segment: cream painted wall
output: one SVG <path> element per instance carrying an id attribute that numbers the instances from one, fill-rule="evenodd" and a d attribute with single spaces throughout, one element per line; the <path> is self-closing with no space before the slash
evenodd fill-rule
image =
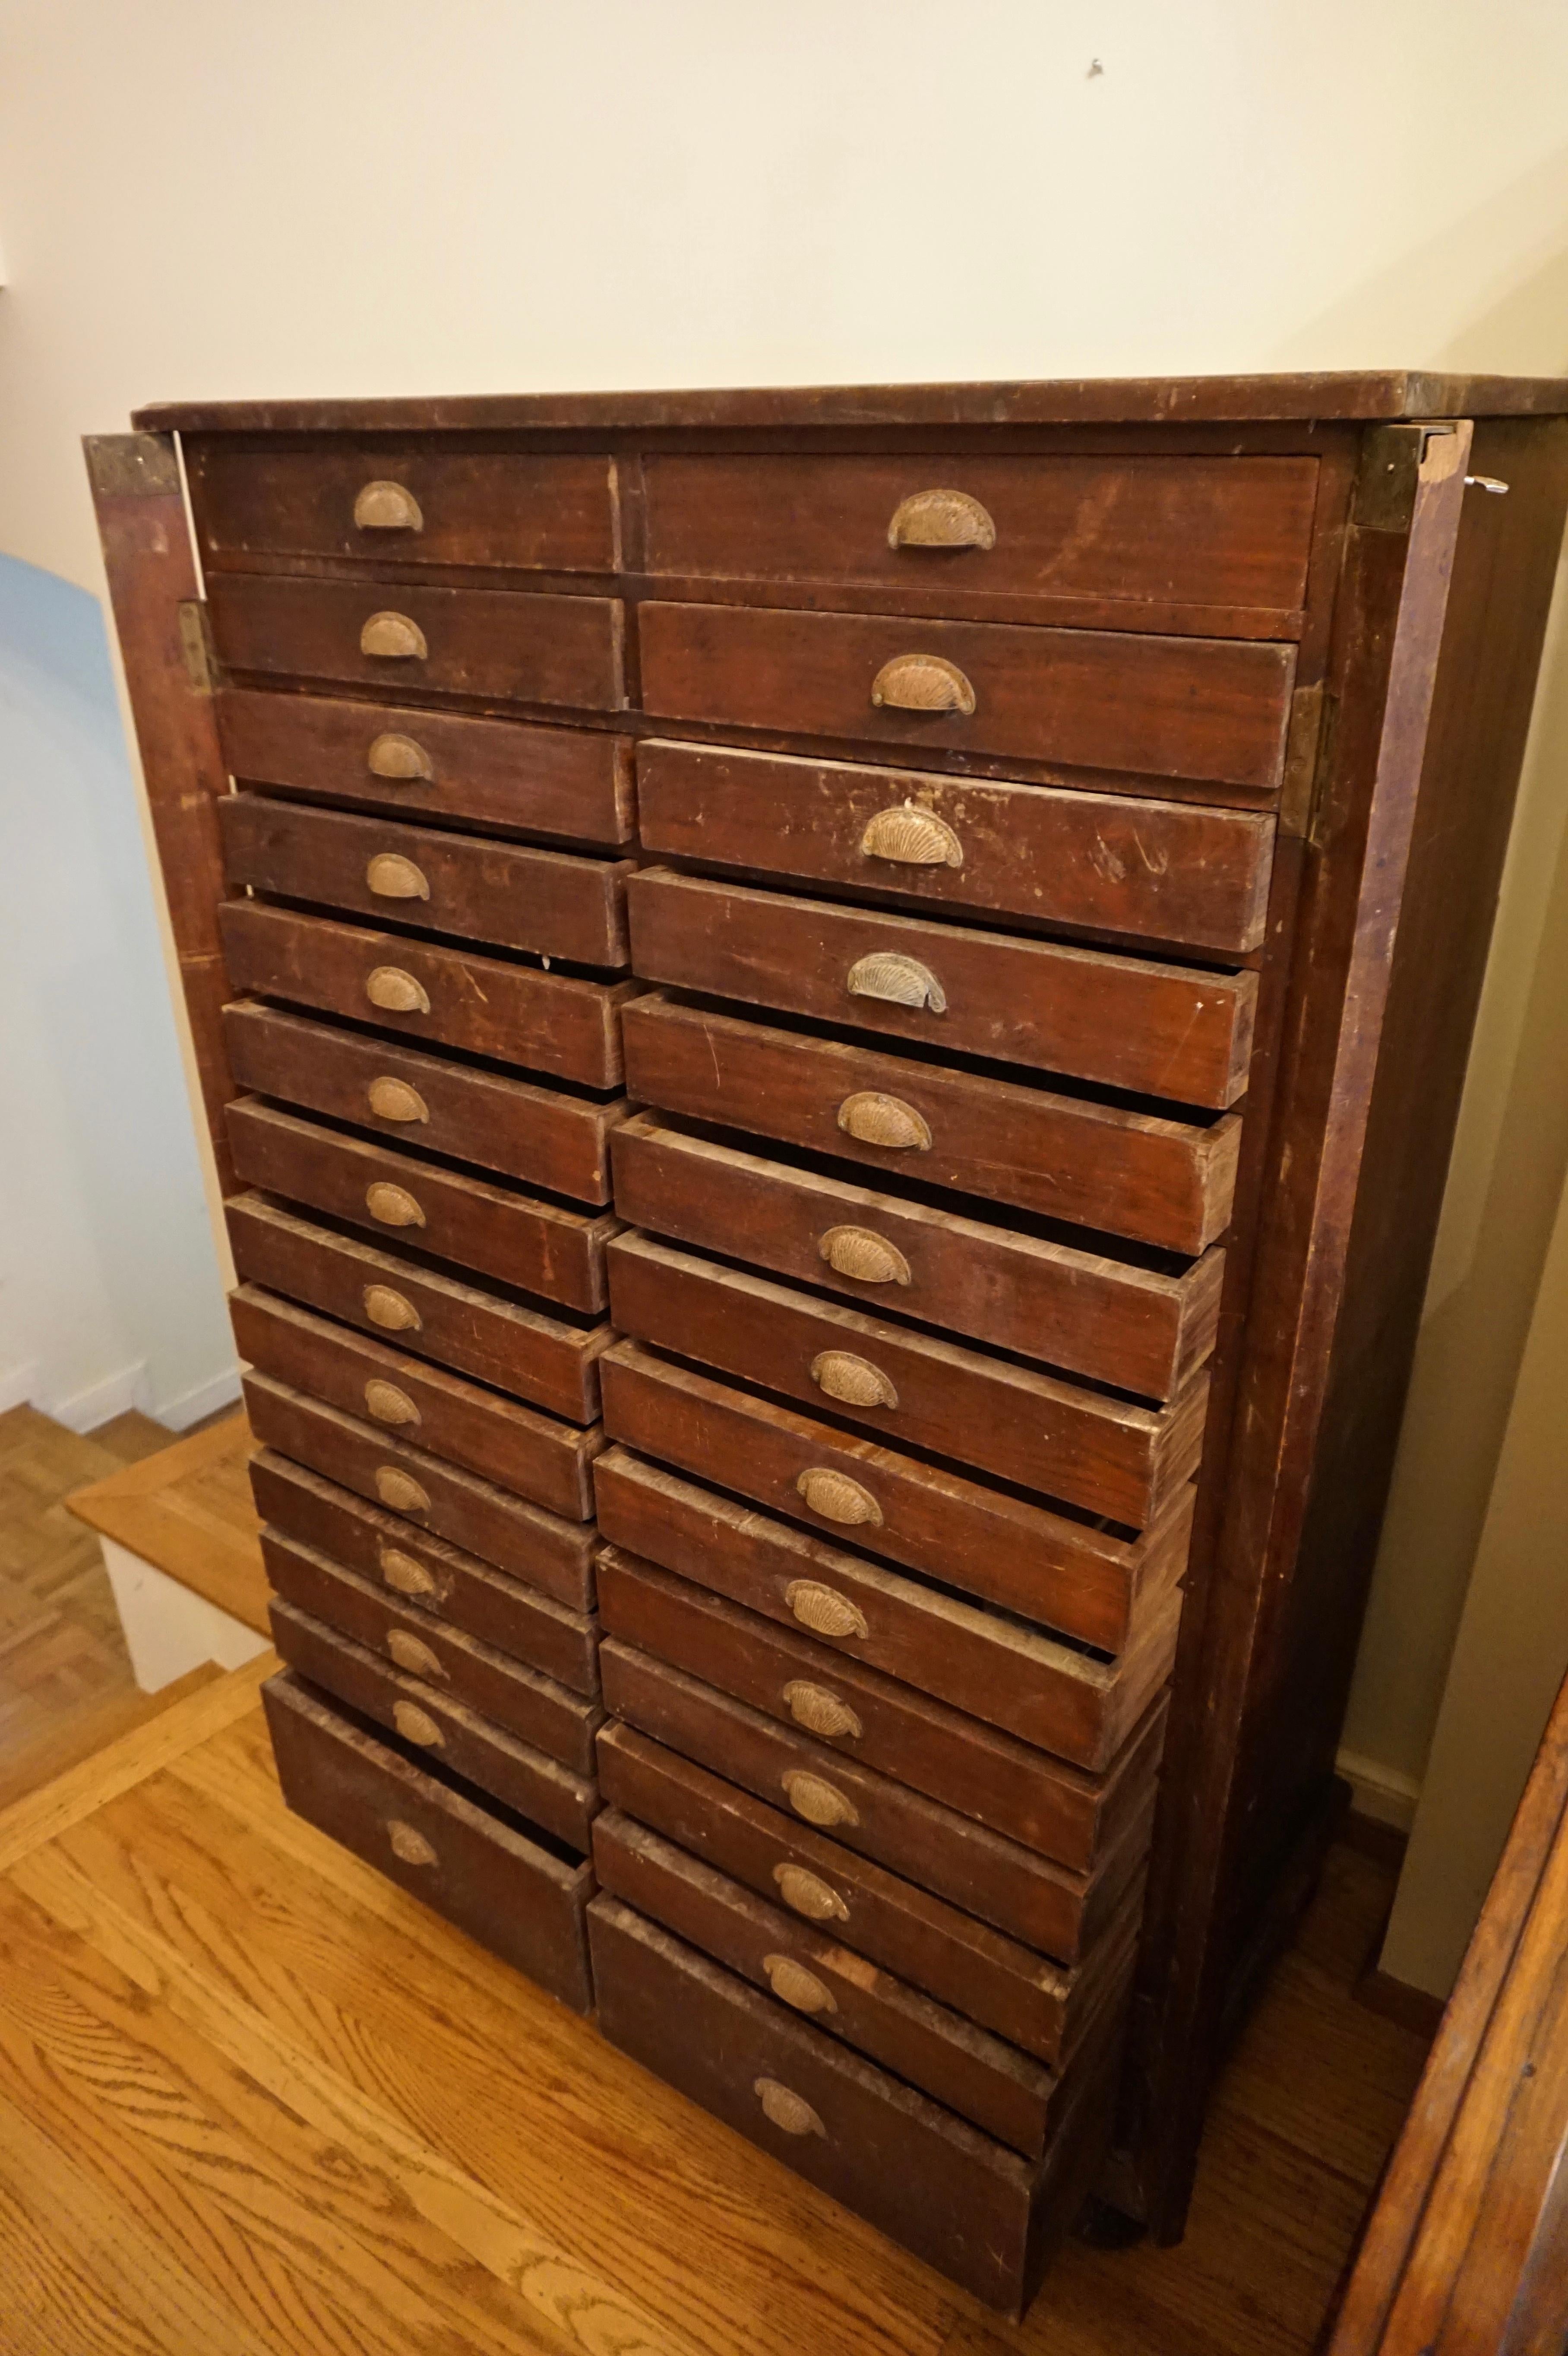
<path id="1" fill-rule="evenodd" d="M 275 0 L 265 9 L 170 0 L 0 0 L 0 230 L 11 281 L 0 302 L 0 546 L 96 588 L 101 582 L 76 441 L 151 398 L 1423 365 L 1558 372 L 1568 367 L 1568 16 L 1555 0 L 1319 0 L 1311 16 L 1236 0 L 668 0 L 571 9 L 536 0 Z M 1559 642 L 1536 741 L 1391 1521 L 1349 1736 L 1396 1791 L 1419 1780 L 1568 1150 L 1564 830 L 1568 653 Z"/>

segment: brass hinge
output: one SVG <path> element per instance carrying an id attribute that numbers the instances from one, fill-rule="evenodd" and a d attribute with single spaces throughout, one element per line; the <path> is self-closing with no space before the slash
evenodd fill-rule
<path id="1" fill-rule="evenodd" d="M 1456 434 L 1454 424 L 1388 423 L 1371 430 L 1364 438 L 1351 511 L 1352 523 L 1362 530 L 1398 532 L 1408 531 L 1413 519 L 1418 481 L 1431 443 Z"/>
<path id="2" fill-rule="evenodd" d="M 197 693 L 211 696 L 219 681 L 219 667 L 211 638 L 207 605 L 202 600 L 182 601 L 177 607 L 179 634 L 186 668 Z"/>
<path id="3" fill-rule="evenodd" d="M 173 437 L 146 434 L 84 436 L 83 445 L 91 479 L 95 492 L 103 497 L 178 496 L 181 487 L 178 461 Z"/>

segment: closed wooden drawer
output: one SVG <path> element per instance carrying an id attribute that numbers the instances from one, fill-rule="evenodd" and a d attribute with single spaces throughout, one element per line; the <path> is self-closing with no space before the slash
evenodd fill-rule
<path id="1" fill-rule="evenodd" d="M 634 1729 L 613 1721 L 601 1729 L 598 1744 L 601 1804 L 615 1807 L 859 1954 L 877 1963 L 1051 2065 L 1058 2067 L 1080 2039 L 1124 1939 L 1133 1892 L 1103 1944 L 1077 1969 L 1062 1967 Z"/>
<path id="2" fill-rule="evenodd" d="M 1095 1775 L 1023 1743 L 870 1669 L 836 1657 L 832 1650 L 723 1601 L 702 1585 L 611 1547 L 602 1552 L 598 1565 L 599 1606 L 604 1632 L 827 1746 L 1076 1871 L 1087 1871 L 1142 1802 L 1157 1770 L 1163 1736 L 1163 1697 L 1106 1775 Z M 817 1585 L 816 1601 L 852 1591 Z"/>
<path id="3" fill-rule="evenodd" d="M 308 807 L 250 792 L 227 796 L 217 802 L 229 880 L 259 893 L 313 903 L 438 933 L 603 968 L 624 968 L 628 959 L 624 894 L 632 862 L 587 858 Z"/>
<path id="4" fill-rule="evenodd" d="M 427 1252 L 582 1312 L 600 1312 L 608 1301 L 603 1249 L 621 1224 L 610 1214 L 590 1216 L 303 1119 L 252 1099 L 240 1099 L 226 1107 L 225 1119 L 236 1171 L 243 1180 L 309 1207 L 410 1242 Z"/>
<path id="5" fill-rule="evenodd" d="M 644 463 L 648 571 L 665 575 L 872 584 L 940 613 L 944 597 L 1002 596 L 1109 602 L 1136 607 L 1171 605 L 1292 613 L 1303 601 L 1317 471 L 1315 459 L 1063 455 L 989 456 L 947 452 L 923 455 L 648 456 Z"/>
<path id="6" fill-rule="evenodd" d="M 1113 1663 L 1061 1642 L 1008 1614 L 977 1610 L 946 1590 L 891 1572 L 683 1480 L 614 1446 L 595 1462 L 599 1527 L 613 1543 L 811 1638 L 825 1660 L 862 1662 L 967 1714 L 1021 1739 L 1019 1757 L 1008 1747 L 987 1755 L 1011 1791 L 1041 1772 L 1030 1745 L 1098 1772 L 1114 1761 L 1169 1674 L 1180 1607 L 1180 1592 L 1168 1583 L 1141 1591 L 1126 1650 Z M 618 1367 L 610 1393 L 618 1404 L 625 1383 L 645 1447 L 687 1412 L 686 1396 L 677 1385 L 661 1386 L 655 1369 L 645 1382 L 635 1364 Z M 1016 1821 L 997 1827 L 1026 1838 L 1027 1804 L 998 1796 L 985 1806 L 1011 1808 Z"/>
<path id="7" fill-rule="evenodd" d="M 838 1843 L 912 1879 L 1035 1950 L 1068 1964 L 1077 1961 L 1108 1923 L 1147 1853 L 1154 1799 L 1152 1783 L 1089 1874 L 1067 1869 L 755 1711 L 667 1664 L 614 1639 L 601 1645 L 604 1708 L 650 1737 L 827 1832 Z"/>
<path id="8" fill-rule="evenodd" d="M 1032 2158 L 1041 2154 L 1058 2080 L 1045 2066 L 787 1915 L 613 1809 L 594 1819 L 593 1857 L 598 1886 L 806 2018 L 816 2027 L 876 2061 L 979 2127 Z"/>
<path id="9" fill-rule="evenodd" d="M 726 723 L 826 740 L 861 740 L 909 748 L 923 755 L 976 755 L 1156 777 L 1180 776 L 1264 791 L 1278 785 L 1295 664 L 1294 649 L 1283 645 L 909 619 L 876 615 L 821 614 L 694 604 L 645 604 L 638 611 L 644 709 L 657 716 Z M 364 594 L 347 592 L 353 612 L 363 610 Z"/>
<path id="10" fill-rule="evenodd" d="M 254 1002 L 239 1002 L 224 1009 L 224 1042 L 236 1079 L 244 1087 L 384 1133 L 389 1139 L 453 1157 L 588 1204 L 608 1204 L 611 1191 L 607 1139 L 626 1112 L 624 1098 L 603 1104 L 343 1030 Z"/>
<path id="11" fill-rule="evenodd" d="M 469 822 L 500 830 L 616 846 L 636 839 L 631 740 L 608 734 L 322 696 L 226 688 L 215 706 L 225 760 L 231 775 L 243 783 L 379 809 L 389 815 Z"/>
<path id="12" fill-rule="evenodd" d="M 430 1451 L 553 1514 L 581 1522 L 592 1515 L 591 1463 L 603 1443 L 602 1432 L 557 1419 L 457 1377 L 247 1285 L 229 1297 L 238 1351 L 261 1371 L 355 1418 L 367 1418 L 389 1438 Z M 446 1530 L 459 1544 L 470 1544 L 458 1530 Z M 475 1546 L 472 1550 L 496 1560 L 487 1547 Z"/>
<path id="13" fill-rule="evenodd" d="M 185 444 L 191 499 L 203 551 L 210 565 L 279 558 L 354 559 L 401 568 L 426 564 L 524 570 L 605 572 L 617 565 L 615 469 L 607 454 L 543 455 L 474 448 L 459 443 L 379 435 L 313 441 L 197 437 Z"/>
<path id="14" fill-rule="evenodd" d="M 219 573 L 207 585 L 216 652 L 226 669 L 236 673 L 352 683 L 401 699 L 445 694 L 519 705 L 613 712 L 623 708 L 623 608 L 618 601 L 603 597 Z"/>
<path id="15" fill-rule="evenodd" d="M 441 1458 L 397 1440 L 271 1374 L 251 1371 L 243 1380 L 253 1437 L 310 1472 L 394 1513 L 411 1537 L 425 1534 L 446 1539 L 576 1613 L 593 1611 L 595 1533 L 592 1523 L 564 1521 Z"/>
<path id="16" fill-rule="evenodd" d="M 219 921 L 229 978 L 237 990 L 284 1000 L 530 1068 L 591 1088 L 609 1089 L 623 1073 L 617 1012 L 639 985 L 594 982 L 246 901 L 222 905 Z"/>
<path id="17" fill-rule="evenodd" d="M 608 1325 L 576 1326 L 496 1293 L 485 1292 L 303 1219 L 263 1196 L 250 1194 L 226 1205 L 226 1219 L 240 1277 L 361 1328 L 392 1333 L 400 1344 L 579 1424 L 591 1423 L 600 1412 L 596 1358 L 613 1337 Z"/>
<path id="18" fill-rule="evenodd" d="M 844 886 L 870 896 L 895 894 L 960 910 L 986 911 L 1158 939 L 1234 955 L 1257 948 L 1264 937 L 1275 828 L 1273 817 L 1179 803 L 1019 785 L 984 784 L 720 747 L 647 742 L 637 749 L 639 836 L 646 851 Z"/>
<path id="19" fill-rule="evenodd" d="M 975 1220 L 741 1151 L 645 1113 L 622 1125 L 613 1148 L 617 1209 L 625 1221 L 672 1241 L 703 1247 L 837 1293 L 868 1308 L 888 1308 L 997 1347 L 1150 1398 L 1168 1399 L 1213 1349 L 1225 1256 L 1216 1249 L 1186 1271 L 1114 1260 L 1053 1238 Z"/>
<path id="20" fill-rule="evenodd" d="M 1194 1375 L 1171 1408 L 1157 1410 L 1072 1387 L 1041 1373 L 825 1303 L 629 1233 L 614 1240 L 609 1250 L 613 1323 L 623 1333 L 874 1428 L 892 1441 L 938 1453 L 1136 1529 L 1147 1527 L 1197 1469 L 1207 1401 L 1207 1376 Z"/>
<path id="21" fill-rule="evenodd" d="M 289 1806 L 581 2014 L 592 2008 L 582 1914 L 594 1886 L 589 1863 L 542 1830 L 475 1803 L 347 1716 L 293 1676 L 269 1679 L 262 1691 L 283 1796 Z"/>
<path id="22" fill-rule="evenodd" d="M 1241 1121 L 1227 1113 L 1211 1126 L 1151 1116 L 833 1039 L 741 1020 L 650 993 L 625 1005 L 623 1019 L 629 1094 L 638 1101 L 910 1178 L 1192 1255 L 1222 1234 L 1230 1222 Z"/>
<path id="23" fill-rule="evenodd" d="M 285 1665 L 339 1701 L 396 1735 L 414 1751 L 579 1851 L 586 1851 L 598 1803 L 596 1786 L 430 1684 L 397 1672 L 366 1647 L 285 1600 L 274 1597 L 268 1607 L 273 1644 Z"/>
<path id="24" fill-rule="evenodd" d="M 595 1731 L 603 1715 L 593 1700 L 571 1693 L 554 1681 L 476 1639 L 389 1601 L 385 1591 L 298 1539 L 267 1526 L 261 1538 L 271 1585 L 284 1601 L 366 1649 L 448 1702 L 469 1711 L 581 1776 L 593 1774 Z M 447 1762 L 466 1772 L 455 1756 Z"/>
<path id="25" fill-rule="evenodd" d="M 902 1455 L 622 1343 L 601 1360 L 607 1435 L 815 1528 L 821 1536 L 883 1558 L 1105 1652 L 1121 1653 L 1141 1638 L 1162 1596 L 1183 1574 L 1191 1533 L 1193 1491 L 1180 1491 L 1148 1531 L 1136 1538 L 1048 1511 L 1011 1494 Z M 1099 1730 L 1104 1708 L 1085 1695 L 1071 1718 L 1085 1742 L 1109 1740 Z M 1040 1707 L 1055 1715 L 1064 1697 L 1042 1685 Z M 624 1541 L 644 1555 L 658 1550 L 626 1536 Z M 1070 1737 L 1059 1728 L 1051 1747 L 1067 1749 Z"/>
<path id="26" fill-rule="evenodd" d="M 543 1590 L 432 1535 L 422 1525 L 432 1515 L 395 1479 L 390 1487 L 413 1511 L 400 1515 L 383 1510 L 271 1449 L 264 1449 L 250 1463 L 251 1486 L 262 1521 L 379 1585 L 405 1612 L 398 1623 L 424 1637 L 432 1624 L 463 1632 L 584 1697 L 597 1697 L 599 1624 L 593 1613 L 569 1608 Z M 347 1440 L 349 1451 L 362 1434 L 361 1476 L 374 1490 L 378 1472 L 395 1472 L 415 1484 L 426 1460 L 408 1450 L 393 1463 L 362 1426 Z M 329 1450 L 332 1427 L 347 1419 L 308 1401 L 293 1416 L 295 1395 L 283 1393 L 274 1410 L 286 1430 L 314 1425 Z M 580 1592 L 588 1570 L 580 1527 L 561 1524 L 559 1536 L 581 1541 L 573 1551 L 561 1545 L 558 1561 L 575 1569 L 574 1589 Z M 251 1383 L 271 1403 L 282 1387 L 252 1376 Z M 444 1468 L 457 1493 L 482 1485 Z M 489 1502 L 504 1512 L 512 1502 L 493 1492 Z"/>
<path id="27" fill-rule="evenodd" d="M 1153 1097 L 1223 1108 L 1246 1089 L 1257 985 L 1254 974 L 1208 972 L 791 897 L 653 869 L 634 877 L 628 894 L 634 963 L 638 977 L 901 1038 L 921 1045 L 1070 1076 Z"/>

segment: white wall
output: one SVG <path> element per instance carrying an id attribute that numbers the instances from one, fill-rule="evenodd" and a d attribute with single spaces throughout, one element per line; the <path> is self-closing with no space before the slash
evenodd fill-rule
<path id="1" fill-rule="evenodd" d="M 0 302 L 0 545 L 95 588 L 100 576 L 76 439 L 157 398 L 1414 365 L 1557 372 L 1568 366 L 1568 15 L 1555 0 L 1319 0 L 1309 14 L 1247 0 L 607 0 L 576 10 L 539 0 L 272 0 L 267 8 L 188 0 L 0 0 L 0 230 L 11 281 Z M 1473 1077 L 1442 1280 L 1354 1708 L 1353 1742 L 1398 1793 L 1418 1782 L 1538 1279 L 1568 1141 L 1534 1084 L 1562 1043 L 1536 987 L 1568 885 L 1561 860 L 1568 705 L 1562 656 L 1531 768 L 1529 852 L 1511 866 L 1502 937 L 1514 947 L 1488 980 L 1488 1059 Z"/>

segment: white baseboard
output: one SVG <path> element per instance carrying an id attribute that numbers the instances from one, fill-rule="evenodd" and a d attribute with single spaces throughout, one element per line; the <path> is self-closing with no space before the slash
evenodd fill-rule
<path id="1" fill-rule="evenodd" d="M 31 1403 L 38 1375 L 37 1362 L 28 1362 L 6 1368 L 0 1368 L 0 1412 L 5 1412 L 16 1407 Z"/>
<path id="2" fill-rule="evenodd" d="M 145 1361 L 136 1361 L 80 1391 L 62 1399 L 43 1399 L 33 1402 L 45 1413 L 73 1432 L 87 1433 L 131 1409 L 151 1412 Z"/>
<path id="3" fill-rule="evenodd" d="M 160 1401 L 150 1410 L 156 1419 L 178 1433 L 240 1399 L 241 1376 L 237 1364 L 171 1399 Z"/>
<path id="4" fill-rule="evenodd" d="M 1338 1772 L 1352 1786 L 1354 1808 L 1358 1813 L 1406 1835 L 1411 1830 L 1421 1792 L 1421 1784 L 1405 1774 L 1367 1756 L 1341 1750 L 1336 1761 Z"/>

